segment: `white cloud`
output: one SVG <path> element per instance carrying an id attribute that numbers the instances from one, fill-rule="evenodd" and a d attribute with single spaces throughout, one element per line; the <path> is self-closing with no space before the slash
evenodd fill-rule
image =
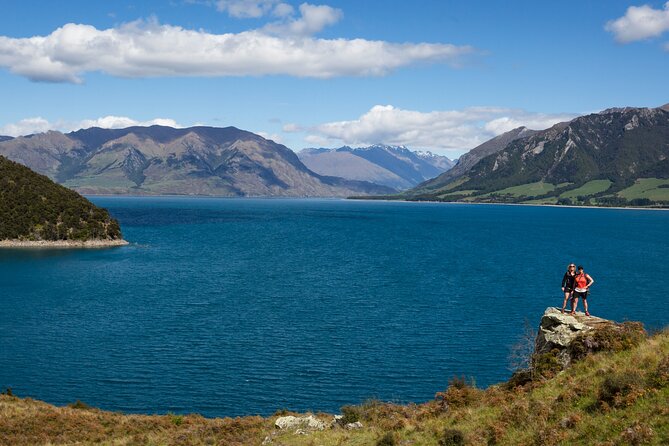
<path id="1" fill-rule="evenodd" d="M 353 120 L 324 123 L 309 129 L 309 134 L 305 139 L 308 143 L 329 144 L 367 145 L 381 143 L 429 149 L 437 151 L 465 151 L 474 147 L 499 134 L 523 125 L 538 130 L 547 128 L 556 123 L 573 119 L 576 115 L 568 114 L 546 114 L 526 112 L 522 110 L 496 107 L 474 107 L 458 110 L 424 112 L 400 109 L 389 105 L 376 105 L 358 119 Z M 292 127 L 284 126 L 284 131 L 290 132 Z M 300 126 L 294 126 L 294 131 L 301 131 Z"/>
<path id="2" fill-rule="evenodd" d="M 279 17 L 283 17 L 292 13 L 293 9 L 291 5 L 283 3 L 278 0 L 217 0 L 216 7 L 219 11 L 228 13 L 231 17 L 242 18 L 259 18 L 271 13 L 273 15 Z"/>
<path id="3" fill-rule="evenodd" d="M 623 17 L 607 22 L 605 29 L 615 35 L 615 39 L 621 43 L 627 43 L 659 36 L 669 30 L 669 2 L 665 2 L 664 9 L 655 9 L 649 5 L 635 6 L 630 6 Z"/>
<path id="4" fill-rule="evenodd" d="M 299 5 L 300 18 L 290 18 L 283 22 L 272 23 L 266 26 L 264 30 L 271 33 L 280 34 L 288 34 L 305 36 L 314 34 L 319 32 L 325 28 L 338 22 L 343 16 L 343 12 L 339 10 L 326 5 L 313 5 L 306 3 Z"/>
<path id="5" fill-rule="evenodd" d="M 253 133 L 255 133 L 266 139 L 271 140 L 279 144 L 282 144 L 283 140 L 282 136 L 280 134 L 274 133 L 270 133 L 262 131 L 257 131 Z"/>
<path id="6" fill-rule="evenodd" d="M 114 76 L 130 78 L 192 76 L 216 77 L 221 76 L 244 76 L 285 75 L 301 77 L 330 78 L 340 76 L 380 76 L 400 67 L 427 62 L 440 62 L 458 66 L 462 58 L 474 52 L 473 47 L 439 43 L 394 43 L 361 39 L 322 39 L 293 35 L 280 37 L 258 30 L 224 34 L 213 34 L 200 30 L 189 30 L 178 26 L 162 25 L 153 20 L 132 22 L 115 28 L 99 30 L 92 26 L 80 24 L 67 24 L 48 35 L 25 38 L 0 37 L 0 66 L 34 81 L 81 83 L 83 74 L 97 70 Z M 310 6 L 303 9 L 307 13 L 296 21 L 285 23 L 296 30 L 313 31 L 333 20 L 332 13 L 311 10 Z"/>
<path id="7" fill-rule="evenodd" d="M 302 127 L 297 124 L 293 123 L 288 123 L 284 125 L 283 124 L 282 130 L 289 133 L 300 132 L 303 130 Z"/>
<path id="8" fill-rule="evenodd" d="M 45 132 L 51 130 L 57 130 L 66 132 L 93 127 L 108 128 L 124 128 L 134 126 L 143 126 L 160 125 L 178 128 L 183 126 L 178 124 L 175 120 L 167 118 L 157 118 L 145 121 L 139 121 L 128 117 L 116 116 L 111 115 L 94 119 L 85 119 L 77 122 L 60 120 L 53 122 L 41 117 L 36 117 L 24 119 L 17 122 L 8 124 L 0 127 L 0 135 L 17 136 L 27 135 Z"/>
<path id="9" fill-rule="evenodd" d="M 15 123 L 11 123 L 0 127 L 0 135 L 12 136 L 29 135 L 27 134 L 41 133 L 53 129 L 52 125 L 45 119 L 41 117 L 35 117 L 23 119 Z"/>

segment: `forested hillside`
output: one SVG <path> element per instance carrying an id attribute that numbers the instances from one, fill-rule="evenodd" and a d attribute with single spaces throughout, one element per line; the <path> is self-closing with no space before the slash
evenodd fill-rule
<path id="1" fill-rule="evenodd" d="M 97 207 L 77 193 L 55 183 L 45 176 L 36 173 L 24 166 L 0 156 L 0 240 L 44 240 L 48 241 L 63 240 L 111 240 L 122 239 L 118 222 L 104 209 Z"/>

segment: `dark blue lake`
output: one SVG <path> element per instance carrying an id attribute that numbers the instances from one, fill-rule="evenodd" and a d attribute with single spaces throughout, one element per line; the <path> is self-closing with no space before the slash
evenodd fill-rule
<path id="1" fill-rule="evenodd" d="M 342 405 L 359 403 L 370 398 L 402 402 L 430 400 L 454 375 L 472 377 L 480 387 L 508 379 L 509 347 L 521 338 L 526 320 L 536 327 L 544 308 L 561 304 L 560 280 L 568 262 L 581 263 L 596 280 L 589 303 L 594 315 L 620 320 L 642 320 L 650 330 L 669 325 L 669 212 L 629 210 L 317 200 L 146 198 L 95 198 L 94 203 L 107 207 L 119 221 L 131 246 L 104 250 L 0 250 L 0 388 L 11 386 L 16 394 L 62 404 L 79 400 L 104 409 L 151 413 L 198 413 L 210 416 L 270 414 L 279 409 L 337 411 Z"/>

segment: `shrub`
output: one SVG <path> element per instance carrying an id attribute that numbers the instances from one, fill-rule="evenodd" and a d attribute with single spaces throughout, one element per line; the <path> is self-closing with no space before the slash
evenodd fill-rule
<path id="1" fill-rule="evenodd" d="M 606 377 L 599 389 L 597 401 L 600 408 L 604 408 L 608 406 L 617 407 L 623 406 L 628 401 L 625 397 L 631 395 L 635 390 L 639 390 L 639 383 L 642 383 L 641 376 L 636 372 L 621 372 L 619 373 L 614 373 Z"/>
<path id="2" fill-rule="evenodd" d="M 379 439 L 376 444 L 378 446 L 395 446 L 396 442 L 395 437 L 392 432 L 387 432 L 384 436 Z"/>
<path id="3" fill-rule="evenodd" d="M 647 336 L 642 323 L 638 322 L 627 322 L 617 325 L 608 325 L 588 333 L 582 335 L 573 340 L 570 346 L 570 355 L 573 361 L 582 359 L 590 353 L 602 351 L 607 351 L 618 352 L 632 348 L 640 344 Z"/>
<path id="4" fill-rule="evenodd" d="M 170 418 L 170 422 L 174 425 L 177 426 L 181 426 L 183 423 L 184 419 L 183 415 L 169 414 L 168 414 Z"/>
<path id="5" fill-rule="evenodd" d="M 354 406 L 342 406 L 341 410 L 343 417 L 340 422 L 344 425 L 351 423 L 356 423 L 354 422 L 360 421 L 360 416 L 361 408 Z"/>
<path id="6" fill-rule="evenodd" d="M 643 425 L 637 421 L 634 425 L 624 430 L 621 435 L 621 444 L 634 446 L 651 443 L 654 437 L 654 433 L 651 427 Z"/>
<path id="7" fill-rule="evenodd" d="M 468 383 L 464 377 L 459 377 L 455 376 L 449 382 L 449 386 L 446 391 L 437 393 L 435 397 L 445 409 L 450 406 L 457 407 L 464 407 L 474 402 L 480 398 L 482 392 L 476 388 L 473 382 Z"/>
<path id="8" fill-rule="evenodd" d="M 650 377 L 650 386 L 657 388 L 661 388 L 669 385 L 669 356 L 662 358 L 657 367 Z"/>
<path id="9" fill-rule="evenodd" d="M 516 370 L 512 375 L 507 382 L 503 385 L 506 390 L 511 390 L 515 388 L 524 386 L 532 381 L 532 371 L 528 369 L 521 370 Z"/>
<path id="10" fill-rule="evenodd" d="M 532 360 L 532 378 L 550 378 L 554 376 L 563 369 L 562 364 L 558 357 L 559 351 L 558 349 L 554 349 L 549 352 L 533 355 Z"/>
<path id="11" fill-rule="evenodd" d="M 69 403 L 67 406 L 73 409 L 84 410 L 89 410 L 93 409 L 92 407 L 85 403 L 79 400 L 77 400 L 77 401 L 73 403 Z"/>
<path id="12" fill-rule="evenodd" d="M 464 446 L 465 442 L 464 434 L 459 430 L 455 429 L 447 428 L 444 432 L 441 439 L 439 441 L 440 446 Z"/>

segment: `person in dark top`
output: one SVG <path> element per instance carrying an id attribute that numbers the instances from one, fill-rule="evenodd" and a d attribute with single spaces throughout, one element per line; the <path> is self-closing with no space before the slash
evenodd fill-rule
<path id="1" fill-rule="evenodd" d="M 578 265 L 578 272 L 574 278 L 574 291 L 572 301 L 572 310 L 570 314 L 574 315 L 578 302 L 580 296 L 583 300 L 585 311 L 585 315 L 590 316 L 587 299 L 590 286 L 594 283 L 594 279 L 591 276 L 584 272 L 583 266 Z"/>
<path id="2" fill-rule="evenodd" d="M 576 265 L 572 263 L 568 265 L 567 270 L 564 275 L 562 281 L 562 290 L 564 293 L 564 298 L 562 308 L 562 312 L 564 315 L 567 302 L 572 296 L 574 288 L 575 269 Z M 574 303 L 572 299 L 571 306 L 572 314 L 575 310 Z"/>

